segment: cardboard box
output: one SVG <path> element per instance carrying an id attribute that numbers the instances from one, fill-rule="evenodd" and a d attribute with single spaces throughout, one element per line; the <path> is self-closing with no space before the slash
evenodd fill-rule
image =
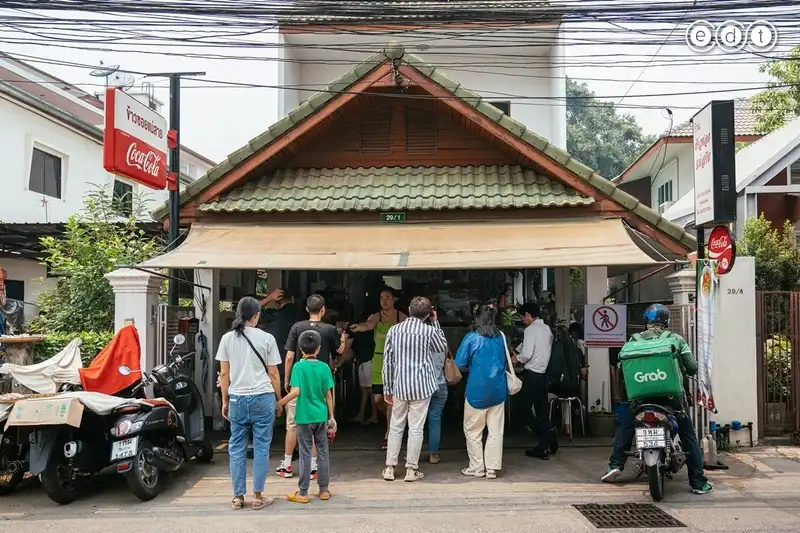
<path id="1" fill-rule="evenodd" d="M 83 404 L 76 398 L 60 398 L 57 396 L 45 398 L 21 400 L 15 403 L 4 427 L 20 426 L 60 425 L 64 424 L 76 427 L 80 426 L 84 409 Z"/>

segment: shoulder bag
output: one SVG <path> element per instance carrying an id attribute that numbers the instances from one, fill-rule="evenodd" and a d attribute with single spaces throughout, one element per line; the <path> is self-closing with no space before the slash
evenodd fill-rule
<path id="1" fill-rule="evenodd" d="M 269 372 L 265 360 L 257 350 L 253 344 L 242 330 L 241 334 L 245 339 L 252 349 L 252 350 L 262 364 L 267 375 L 269 378 Z"/>
<path id="2" fill-rule="evenodd" d="M 508 368 L 506 370 L 506 376 L 508 391 L 509 395 L 515 395 L 522 389 L 522 382 L 515 374 L 508 347 L 504 333 L 501 330 L 500 334 L 502 338 Z"/>

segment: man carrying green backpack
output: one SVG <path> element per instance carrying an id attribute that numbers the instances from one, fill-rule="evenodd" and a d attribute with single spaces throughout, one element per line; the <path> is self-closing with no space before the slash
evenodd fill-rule
<path id="1" fill-rule="evenodd" d="M 692 493 L 705 494 L 712 492 L 713 488 L 704 475 L 702 453 L 696 435 L 694 426 L 687 412 L 687 402 L 683 376 L 697 374 L 698 364 L 689 346 L 681 336 L 669 330 L 670 313 L 668 308 L 660 303 L 649 306 L 644 315 L 647 331 L 634 335 L 623 347 L 619 355 L 619 365 L 628 399 L 632 408 L 626 416 L 620 417 L 607 472 L 602 478 L 603 482 L 613 483 L 620 477 L 635 435 L 635 427 L 632 412 L 635 404 L 652 403 L 670 407 L 675 410 L 682 447 L 686 455 L 686 462 Z"/>

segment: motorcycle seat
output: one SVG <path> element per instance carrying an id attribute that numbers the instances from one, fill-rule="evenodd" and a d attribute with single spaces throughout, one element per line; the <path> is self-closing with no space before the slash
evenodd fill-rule
<path id="1" fill-rule="evenodd" d="M 154 407 L 164 406 L 168 407 L 172 407 L 171 403 L 165 399 L 161 398 L 154 398 L 150 399 L 145 399 L 144 401 Z"/>
<path id="2" fill-rule="evenodd" d="M 634 406 L 631 413 L 635 416 L 635 415 L 648 410 L 661 412 L 665 414 L 675 416 L 675 410 L 671 407 L 658 404 L 648 403 L 645 403 Z"/>

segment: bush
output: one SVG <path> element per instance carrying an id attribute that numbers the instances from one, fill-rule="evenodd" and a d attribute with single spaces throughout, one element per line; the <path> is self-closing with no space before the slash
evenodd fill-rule
<path id="1" fill-rule="evenodd" d="M 47 334 L 45 341 L 35 344 L 34 362 L 37 363 L 47 359 L 55 355 L 68 345 L 74 338 L 81 338 L 83 342 L 80 347 L 81 353 L 81 357 L 85 366 L 110 342 L 114 335 L 113 331 L 93 332 L 61 333 Z"/>
<path id="2" fill-rule="evenodd" d="M 791 342 L 786 336 L 776 335 L 765 340 L 764 351 L 764 357 L 766 366 L 767 378 L 767 399 L 767 403 L 784 402 L 791 397 L 792 385 Z"/>

